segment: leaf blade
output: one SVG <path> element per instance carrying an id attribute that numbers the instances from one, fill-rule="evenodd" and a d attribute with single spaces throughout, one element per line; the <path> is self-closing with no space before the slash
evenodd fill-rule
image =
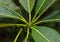
<path id="1" fill-rule="evenodd" d="M 44 42 L 49 42 L 49 41 L 43 34 L 33 27 L 32 28 L 32 34 L 33 38 L 35 41 L 36 42 L 42 42 L 40 41 Z M 36 36 L 37 36 L 37 37 L 36 38 Z M 40 39 L 41 39 L 42 40 L 40 40 Z"/>
<path id="2" fill-rule="evenodd" d="M 56 10 L 56 11 L 51 12 L 49 15 L 44 18 L 43 19 L 43 20 L 50 19 L 60 19 L 60 10 Z"/>
<path id="3" fill-rule="evenodd" d="M 38 18 L 42 15 L 43 15 L 44 12 L 57 0 L 52 0 L 54 1 L 50 0 L 45 0 L 44 4 L 40 10 L 38 16 L 36 15 L 35 18 L 37 16 L 37 18 L 33 21 L 36 22 Z M 32 23 L 33 23 L 33 22 L 32 21 Z"/>
<path id="4" fill-rule="evenodd" d="M 21 17 L 17 15 L 15 11 L 12 10 L 5 6 L 1 5 L 0 6 L 0 15 L 2 16 L 6 16 L 10 17 L 8 16 L 13 17 L 19 17 L 17 18 Z"/>
<path id="5" fill-rule="evenodd" d="M 33 18 L 33 21 L 42 7 L 45 1 L 46 0 L 37 0 L 36 4 L 37 2 L 35 10 L 35 14 Z"/>
<path id="6" fill-rule="evenodd" d="M 27 22 L 23 17 L 23 16 L 16 12 L 12 9 L 4 5 L 0 5 L 0 18 L 4 17 L 4 15 L 6 19 L 6 17 L 9 18 L 18 19 L 23 21 L 24 22 L 28 24 Z"/>
<path id="7" fill-rule="evenodd" d="M 32 10 L 35 2 L 35 0 L 19 0 L 19 1 L 26 11 L 29 12 L 29 8 L 31 13 Z"/>
<path id="8" fill-rule="evenodd" d="M 56 10 L 58 11 L 54 11 L 52 12 L 47 16 L 43 18 L 39 21 L 36 23 L 35 24 L 35 25 L 40 23 L 44 23 L 47 22 L 45 23 L 54 22 L 60 22 L 60 10 Z"/>
<path id="9" fill-rule="evenodd" d="M 47 37 L 48 38 L 50 42 L 60 42 L 60 35 L 57 31 L 45 26 L 35 26 L 35 29 L 39 30 L 41 33 L 45 35 L 45 37 Z"/>

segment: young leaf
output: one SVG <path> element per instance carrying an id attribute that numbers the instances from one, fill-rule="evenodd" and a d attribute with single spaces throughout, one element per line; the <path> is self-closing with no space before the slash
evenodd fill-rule
<path id="1" fill-rule="evenodd" d="M 54 30 L 48 27 L 45 27 L 45 26 L 35 26 L 35 28 L 36 30 L 34 30 L 32 29 L 32 35 L 35 41 L 37 41 L 38 39 L 42 42 L 45 42 L 45 41 L 41 41 L 42 39 L 39 39 L 39 38 L 41 38 L 40 36 L 38 36 L 39 34 L 37 33 L 38 30 L 40 32 L 46 37 L 47 37 L 50 42 L 60 42 L 60 34 L 56 30 Z M 36 31 L 37 30 L 37 31 Z M 34 35 L 33 35 L 34 34 Z"/>
<path id="2" fill-rule="evenodd" d="M 31 12 L 33 8 L 35 1 L 36 0 L 19 0 L 19 1 L 23 7 L 24 7 L 27 12 Z"/>
<path id="3" fill-rule="evenodd" d="M 38 30 L 34 27 L 32 27 L 32 36 L 35 41 L 36 42 L 49 42 L 49 40 Z"/>

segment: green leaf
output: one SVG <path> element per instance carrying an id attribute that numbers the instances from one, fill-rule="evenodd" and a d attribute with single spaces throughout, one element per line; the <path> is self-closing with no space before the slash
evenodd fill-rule
<path id="1" fill-rule="evenodd" d="M 60 22 L 60 10 L 56 10 L 58 11 L 54 11 L 47 16 L 42 19 L 42 21 L 49 22 Z"/>
<path id="2" fill-rule="evenodd" d="M 42 7 L 46 0 L 37 0 L 36 3 L 35 14 L 39 14 L 38 13 Z"/>
<path id="3" fill-rule="evenodd" d="M 35 14 L 33 18 L 33 21 L 42 7 L 45 1 L 46 0 L 37 0 L 36 3 Z"/>
<path id="4" fill-rule="evenodd" d="M 42 1 L 42 3 L 39 0 L 37 1 L 36 10 L 35 12 L 38 10 L 39 10 L 38 13 L 40 13 L 46 10 L 47 9 L 55 2 L 55 0 L 43 0 L 43 1 L 41 0 Z M 38 6 L 40 6 L 38 7 Z M 40 3 L 39 2 L 40 2 Z M 41 5 L 40 5 L 41 4 Z M 42 4 L 43 4 L 43 5 Z M 42 6 L 41 5 L 42 5 Z M 41 7 L 41 8 L 40 8 Z M 38 9 L 37 8 L 38 8 Z M 40 9 L 39 8 L 40 8 Z"/>
<path id="5" fill-rule="evenodd" d="M 41 19 L 39 22 L 35 23 L 35 25 L 40 23 L 44 23 L 47 22 L 45 23 L 50 22 L 60 22 L 60 10 L 56 10 L 58 11 L 54 11 L 52 12 L 47 16 Z"/>
<path id="6" fill-rule="evenodd" d="M 9 7 L 11 9 L 12 9 L 16 11 L 15 14 L 17 12 L 21 13 L 20 8 L 21 7 L 18 7 L 14 1 L 16 0 L 0 0 L 0 5 L 3 5 Z M 26 22 L 27 24 L 27 21 L 21 16 L 23 19 L 21 19 L 21 20 Z M 20 13 L 20 15 L 21 15 L 21 14 Z"/>
<path id="7" fill-rule="evenodd" d="M 10 18 L 12 18 L 19 19 L 21 16 L 13 10 L 9 8 L 6 6 L 0 5 L 0 19 L 2 17 L 7 18 L 5 17 Z"/>
<path id="8" fill-rule="evenodd" d="M 57 11 L 54 11 L 50 13 L 49 14 L 49 15 L 44 18 L 43 19 L 43 20 L 52 19 L 60 19 L 60 10 L 55 10 Z"/>
<path id="9" fill-rule="evenodd" d="M 19 1 L 24 8 L 27 12 L 31 12 L 33 8 L 35 1 L 36 0 L 19 0 Z"/>
<path id="10" fill-rule="evenodd" d="M 45 26 L 35 26 L 34 28 L 35 28 L 36 30 L 34 30 L 32 29 L 32 35 L 35 41 L 38 42 L 38 39 L 39 39 L 40 42 L 46 42 L 41 39 L 38 38 L 41 38 L 41 36 L 39 36 L 39 34 L 37 33 L 37 31 L 41 32 L 49 40 L 49 42 L 60 42 L 60 34 L 56 30 L 54 30 L 48 27 L 45 27 Z M 38 30 L 36 31 L 36 30 Z M 42 40 L 42 41 L 41 40 Z"/>
<path id="11" fill-rule="evenodd" d="M 21 16 L 23 15 L 21 15 L 12 9 L 4 5 L 0 5 L 0 19 L 3 18 L 11 18 L 21 20 L 26 23 L 28 22 Z"/>
<path id="12" fill-rule="evenodd" d="M 34 27 L 32 27 L 32 36 L 35 41 L 36 42 L 49 42 L 49 40 L 38 30 Z"/>
<path id="13" fill-rule="evenodd" d="M 36 3 L 35 14 L 33 18 L 34 22 L 55 2 L 55 0 L 37 0 L 37 4 Z M 39 16 L 36 18 L 37 15 Z M 42 3 L 40 1 L 42 1 Z M 39 12 L 39 15 L 38 15 Z M 36 18 L 36 19 L 35 18 Z M 35 19 L 35 20 L 34 19 Z"/>
<path id="14" fill-rule="evenodd" d="M 12 9 L 17 10 L 19 10 L 19 7 L 12 1 L 14 0 L 0 0 L 0 4 L 3 5 L 5 5 Z"/>

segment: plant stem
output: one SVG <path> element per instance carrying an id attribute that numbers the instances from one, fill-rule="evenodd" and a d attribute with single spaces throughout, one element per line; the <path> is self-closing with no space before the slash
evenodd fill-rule
<path id="1" fill-rule="evenodd" d="M 18 33 L 14 41 L 15 42 L 16 42 L 18 38 L 22 31 L 22 28 L 21 28 Z"/>
<path id="2" fill-rule="evenodd" d="M 40 23 L 44 23 L 47 22 L 45 23 L 50 22 L 59 22 L 60 20 L 60 19 L 48 19 L 50 20 L 45 20 L 39 21 L 32 25 L 36 25 Z"/>
<path id="3" fill-rule="evenodd" d="M 27 34 L 25 40 L 27 42 L 29 34 L 29 28 L 27 28 Z"/>
<path id="4" fill-rule="evenodd" d="M 21 19 L 20 17 L 20 20 L 27 24 L 29 23 L 22 17 Z"/>
<path id="5" fill-rule="evenodd" d="M 31 21 L 31 14 L 29 12 L 29 25 Z"/>
<path id="6" fill-rule="evenodd" d="M 29 14 L 29 25 L 30 27 L 31 17 L 31 13 L 30 4 L 29 0 L 28 0 L 28 4 Z"/>
<path id="7" fill-rule="evenodd" d="M 4 27 L 13 26 L 24 26 L 24 27 L 28 25 L 24 24 L 0 24 L 0 27 Z"/>

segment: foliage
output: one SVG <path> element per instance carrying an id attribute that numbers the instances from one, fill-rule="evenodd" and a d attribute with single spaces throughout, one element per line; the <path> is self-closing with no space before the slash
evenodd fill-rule
<path id="1" fill-rule="evenodd" d="M 0 0 L 0 28 L 3 29 L 1 28 L 6 28 L 9 32 L 7 33 L 11 33 L 10 36 L 11 34 L 12 36 L 13 37 L 15 38 L 10 39 L 12 40 L 10 42 L 55 42 L 60 42 L 60 35 L 56 30 L 51 28 L 49 24 L 46 26 L 45 24 L 45 27 L 42 23 L 53 23 L 53 24 L 57 22 L 58 24 L 60 21 L 60 10 L 57 9 L 57 7 L 53 8 L 55 6 L 51 6 L 59 0 Z M 51 10 L 47 10 L 52 7 L 53 10 L 49 11 Z M 13 33 L 13 31 L 15 31 L 14 34 L 15 35 L 12 35 Z M 11 31 L 10 30 L 10 28 L 12 28 Z M 8 40 L 9 41 L 5 41 L 8 42 L 10 41 Z M 49 13 L 44 13 L 47 12 Z M 18 33 L 17 35 L 15 34 Z M 42 26 L 40 25 L 42 24 Z M 14 36 L 16 36 L 16 37 L 14 37 Z"/>

